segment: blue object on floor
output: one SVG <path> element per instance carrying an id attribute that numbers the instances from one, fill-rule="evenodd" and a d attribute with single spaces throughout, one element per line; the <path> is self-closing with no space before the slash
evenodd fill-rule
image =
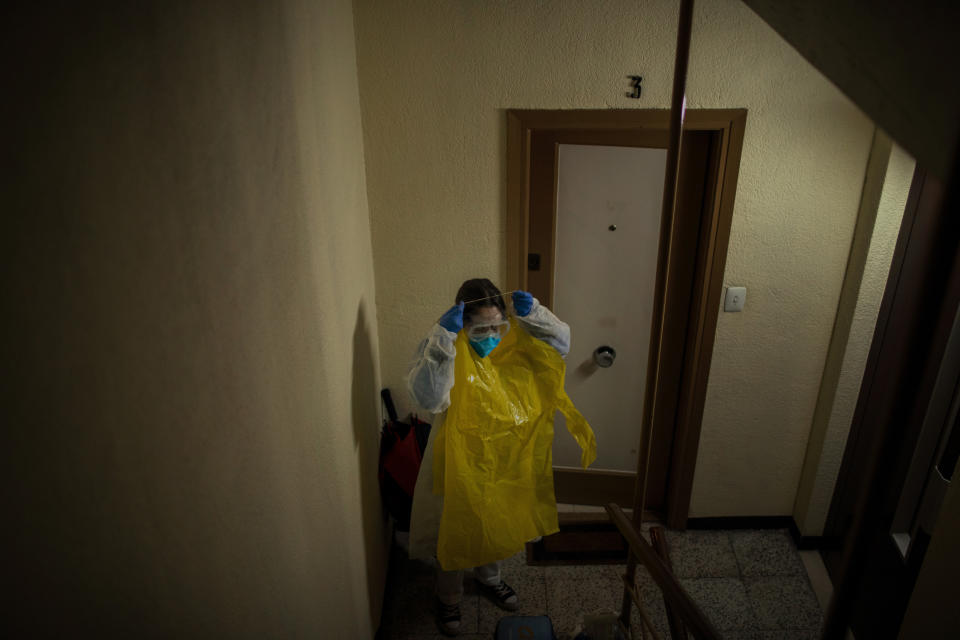
<path id="1" fill-rule="evenodd" d="M 556 640 L 551 621 L 547 615 L 541 616 L 511 616 L 500 619 L 496 627 L 495 640 Z"/>

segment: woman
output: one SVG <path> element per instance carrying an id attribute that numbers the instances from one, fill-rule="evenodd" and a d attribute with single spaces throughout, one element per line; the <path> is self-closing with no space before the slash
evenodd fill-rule
<path id="1" fill-rule="evenodd" d="M 548 475 L 554 406 L 572 418 L 576 426 L 569 428 L 583 448 L 585 465 L 595 457 L 594 435 L 561 389 L 564 367 L 561 359 L 569 352 L 569 328 L 529 293 L 521 291 L 512 293 L 515 322 L 509 320 L 501 292 L 486 278 L 465 281 L 455 296 L 456 304 L 442 316 L 419 347 L 418 356 L 408 376 L 408 389 L 419 407 L 436 415 L 416 486 L 410 532 L 410 557 L 426 559 L 437 557 L 438 626 L 445 634 L 456 635 L 459 630 L 464 567 L 473 566 L 479 589 L 503 609 L 516 610 L 519 597 L 500 577 L 499 561 L 521 550 L 523 541 L 556 531 L 556 512 L 550 479 L 545 483 L 513 474 Z M 486 486 L 472 487 L 473 478 L 488 474 L 499 464 L 497 479 L 508 474 L 507 489 Z M 506 404 L 517 425 L 497 419 L 495 404 Z M 509 540 L 501 545 L 486 545 L 487 540 L 502 532 Z M 467 552 L 459 553 L 468 538 L 483 538 Z M 483 499 L 459 499 L 454 482 L 467 496 L 483 494 Z M 469 446 L 456 446 L 459 437 L 474 438 Z M 484 511 L 480 503 L 502 505 L 502 509 Z M 494 559 L 477 565 L 467 564 L 470 558 Z M 502 517 L 501 511 L 517 517 Z M 537 507 L 548 501 L 546 510 Z"/>

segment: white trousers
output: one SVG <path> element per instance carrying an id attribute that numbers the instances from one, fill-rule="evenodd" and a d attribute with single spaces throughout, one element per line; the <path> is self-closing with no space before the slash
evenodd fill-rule
<path id="1" fill-rule="evenodd" d="M 464 570 L 447 571 L 437 568 L 437 595 L 441 602 L 448 605 L 458 604 L 462 598 L 463 592 Z M 495 562 L 474 568 L 474 576 L 480 582 L 489 586 L 497 586 L 500 582 L 500 567 L 499 562 Z"/>

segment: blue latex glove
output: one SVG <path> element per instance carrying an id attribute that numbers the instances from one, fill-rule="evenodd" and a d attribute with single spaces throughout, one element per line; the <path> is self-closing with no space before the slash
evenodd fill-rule
<path id="1" fill-rule="evenodd" d="M 438 320 L 438 324 L 445 329 L 452 332 L 457 333 L 463 328 L 463 318 L 464 302 L 461 302 L 452 307 Z"/>
<path id="2" fill-rule="evenodd" d="M 530 293 L 523 291 L 515 291 L 512 295 L 513 306 L 515 311 L 518 316 L 523 317 L 527 316 L 532 309 L 533 301 L 533 297 Z"/>

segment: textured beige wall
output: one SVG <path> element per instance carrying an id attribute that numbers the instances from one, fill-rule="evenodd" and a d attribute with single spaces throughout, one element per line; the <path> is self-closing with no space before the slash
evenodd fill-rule
<path id="1" fill-rule="evenodd" d="M 3 627 L 29 625 L 30 635 L 121 637 L 371 637 L 377 623 L 386 561 L 384 531 L 376 485 L 378 358 L 373 276 L 351 4 L 343 0 L 323 2 L 173 4 L 162 2 L 68 4 L 45 15 L 7 15 L 16 56 L 3 59 L 26 73 L 8 76 L 6 108 L 17 98 L 4 146 L 18 161 L 7 173 L 3 237 L 5 318 L 4 362 L 17 374 L 4 405 L 5 525 L 8 580 L 17 614 L 4 614 Z"/>
<path id="2" fill-rule="evenodd" d="M 461 280 L 480 274 L 500 280 L 504 273 L 506 108 L 663 108 L 669 105 L 677 14 L 675 1 L 505 3 L 358 0 L 354 8 L 376 275 L 384 384 L 400 390 L 406 366 L 421 336 L 450 303 Z M 853 229 L 872 131 L 871 122 L 742 3 L 728 0 L 697 3 L 688 93 L 689 108 L 747 107 L 749 111 L 725 280 L 748 288 L 746 311 L 720 316 L 691 509 L 693 516 L 788 515 L 792 510 Z M 626 98 L 628 74 L 644 75 L 644 96 L 639 102 Z"/>
<path id="3" fill-rule="evenodd" d="M 864 236 L 854 243 L 845 277 L 852 282 L 845 283 L 826 372 L 833 370 L 833 375 L 825 374 L 794 510 L 794 517 L 802 534 L 808 536 L 822 535 L 851 424 L 855 412 L 864 370 L 874 334 L 877 316 L 884 292 L 916 162 L 906 152 L 891 142 L 888 136 L 878 129 L 871 156 L 871 166 L 879 165 L 876 171 L 868 171 L 856 235 Z M 872 211 L 865 211 L 864 206 L 872 207 Z"/>

